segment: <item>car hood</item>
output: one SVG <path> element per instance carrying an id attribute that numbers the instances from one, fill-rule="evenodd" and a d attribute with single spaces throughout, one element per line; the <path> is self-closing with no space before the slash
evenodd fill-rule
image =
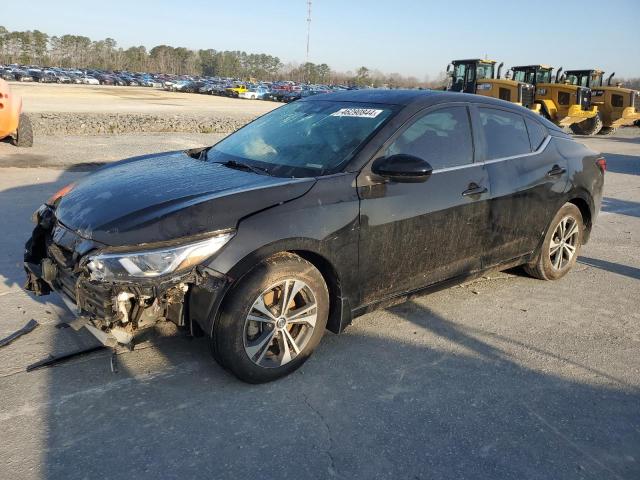
<path id="1" fill-rule="evenodd" d="M 297 179 L 272 177 L 227 167 L 221 164 L 194 159 L 185 152 L 169 152 L 128 159 L 102 168 L 77 182 L 69 192 L 60 199 L 55 212 L 58 221 L 81 236 L 108 245 L 117 246 L 166 241 L 235 227 L 243 217 L 304 195 L 315 182 L 315 178 Z"/>

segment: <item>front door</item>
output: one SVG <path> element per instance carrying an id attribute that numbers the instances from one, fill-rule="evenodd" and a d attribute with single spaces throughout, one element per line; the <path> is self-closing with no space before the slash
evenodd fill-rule
<path id="1" fill-rule="evenodd" d="M 368 165 L 358 177 L 361 223 L 359 249 L 359 259 L 362 302 L 366 304 L 385 297 L 413 290 L 476 270 L 481 269 L 481 256 L 487 232 L 489 187 L 488 177 L 484 165 L 474 163 L 474 146 L 468 107 L 462 104 L 451 106 L 430 108 L 419 114 L 402 130 L 391 138 L 374 158 L 399 154 L 413 155 L 427 160 L 434 169 L 430 177 L 425 183 L 400 183 L 381 179 L 372 174 Z"/>

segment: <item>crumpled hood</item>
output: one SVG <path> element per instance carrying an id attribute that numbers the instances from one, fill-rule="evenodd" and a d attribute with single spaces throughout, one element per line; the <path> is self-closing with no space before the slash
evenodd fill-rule
<path id="1" fill-rule="evenodd" d="M 315 179 L 296 179 L 272 177 L 230 168 L 223 165 L 195 159 L 182 152 L 169 152 L 128 159 L 100 169 L 77 182 L 73 189 L 60 200 L 56 210 L 56 217 L 64 225 L 86 238 L 109 245 L 116 246 L 165 241 L 235 227 L 240 219 L 255 212 L 296 198 L 307 192 L 315 182 Z"/>

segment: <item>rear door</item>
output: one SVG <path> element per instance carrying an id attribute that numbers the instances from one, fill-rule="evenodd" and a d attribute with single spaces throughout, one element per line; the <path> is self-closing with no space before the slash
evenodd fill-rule
<path id="1" fill-rule="evenodd" d="M 400 183 L 384 180 L 371 174 L 370 165 L 364 168 L 357 180 L 361 215 L 359 259 L 362 301 L 366 304 L 384 297 L 412 290 L 480 269 L 488 219 L 489 186 L 487 173 L 483 164 L 474 163 L 474 142 L 470 126 L 469 109 L 464 103 L 428 109 L 418 114 L 406 127 L 391 138 L 374 158 L 399 154 L 410 154 L 427 160 L 435 170 L 425 183 Z"/>
<path id="2" fill-rule="evenodd" d="M 473 117 L 475 125 L 480 134 L 480 150 L 490 179 L 491 195 L 489 222 L 490 234 L 484 261 L 486 267 L 503 263 L 530 253 L 535 250 L 549 221 L 562 202 L 568 178 L 566 161 L 549 141 L 549 133 L 541 123 L 511 110 L 476 105 Z"/>

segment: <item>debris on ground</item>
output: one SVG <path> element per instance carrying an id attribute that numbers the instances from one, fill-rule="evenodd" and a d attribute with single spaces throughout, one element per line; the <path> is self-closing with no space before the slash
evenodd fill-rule
<path id="1" fill-rule="evenodd" d="M 3 347 L 9 344 L 19 337 L 28 333 L 35 329 L 39 324 L 35 319 L 31 319 L 27 324 L 20 329 L 8 336 L 0 340 L 0 347 Z"/>

